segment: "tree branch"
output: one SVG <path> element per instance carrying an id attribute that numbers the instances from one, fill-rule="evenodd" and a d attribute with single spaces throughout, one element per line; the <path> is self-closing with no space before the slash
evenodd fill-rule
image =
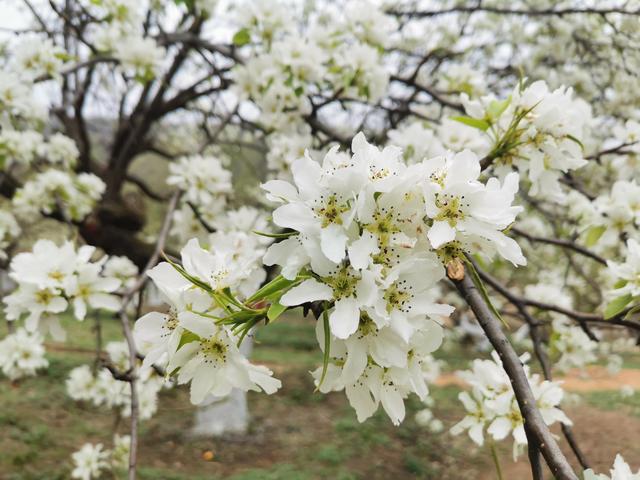
<path id="1" fill-rule="evenodd" d="M 536 402 L 529 384 L 520 359 L 500 327 L 500 323 L 486 304 L 482 296 L 473 283 L 469 275 L 465 274 L 462 280 L 452 280 L 455 286 L 471 308 L 485 333 L 502 361 L 503 367 L 510 378 L 512 387 L 525 423 L 530 431 L 532 439 L 536 442 L 536 448 L 540 450 L 553 475 L 559 480 L 578 480 L 577 476 L 559 447 L 536 406 Z"/>
<path id="2" fill-rule="evenodd" d="M 544 243 L 563 247 L 574 251 L 582 255 L 590 258 L 601 264 L 606 266 L 607 262 L 605 259 L 583 247 L 572 242 L 573 241 L 559 239 L 540 237 L 529 234 L 513 226 L 509 231 L 532 242 Z"/>

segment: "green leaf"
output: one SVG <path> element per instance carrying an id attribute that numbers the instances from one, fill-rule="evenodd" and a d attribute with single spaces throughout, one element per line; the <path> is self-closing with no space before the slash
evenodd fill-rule
<path id="1" fill-rule="evenodd" d="M 640 305 L 637 305 L 633 307 L 625 314 L 624 319 L 626 320 L 630 318 L 631 316 L 640 312 Z"/>
<path id="2" fill-rule="evenodd" d="M 186 279 L 195 285 L 208 292 L 213 293 L 211 286 L 199 279 L 187 273 L 182 266 L 174 262 L 167 257 L 163 251 L 162 255 L 165 260 Z"/>
<path id="3" fill-rule="evenodd" d="M 278 276 L 255 292 L 252 296 L 247 299 L 246 303 L 250 304 L 256 301 L 264 299 L 269 296 L 281 290 L 287 289 L 299 282 L 302 279 L 299 277 L 294 280 L 289 280 L 285 278 L 280 275 Z"/>
<path id="4" fill-rule="evenodd" d="M 280 301 L 274 301 L 270 306 L 267 312 L 267 317 L 270 322 L 275 321 L 280 315 L 286 311 L 288 307 L 283 305 L 278 302 Z"/>
<path id="5" fill-rule="evenodd" d="M 582 142 L 579 139 L 572 135 L 566 135 L 568 139 L 569 139 L 576 143 L 580 146 L 582 150 L 584 150 L 584 146 Z"/>
<path id="6" fill-rule="evenodd" d="M 186 330 L 182 333 L 179 343 L 178 348 L 179 348 L 191 342 L 199 340 L 200 337 L 194 333 Z"/>
<path id="7" fill-rule="evenodd" d="M 280 233 L 275 233 L 263 232 L 254 230 L 253 233 L 262 236 L 270 238 L 288 238 L 299 234 L 300 233 L 295 231 Z"/>
<path id="8" fill-rule="evenodd" d="M 251 41 L 251 35 L 248 29 L 247 28 L 243 28 L 235 33 L 232 40 L 233 44 L 237 46 L 243 46 L 247 44 Z"/>
<path id="9" fill-rule="evenodd" d="M 478 119 L 466 116 L 456 116 L 450 118 L 453 120 L 462 123 L 466 125 L 480 130 L 485 131 L 491 126 L 486 120 Z"/>
<path id="10" fill-rule="evenodd" d="M 613 285 L 613 289 L 617 289 L 622 288 L 627 285 L 628 281 L 624 279 L 620 279 Z"/>
<path id="11" fill-rule="evenodd" d="M 471 273 L 472 279 L 474 284 L 481 294 L 486 303 L 494 315 L 501 321 L 505 328 L 509 329 L 509 326 L 503 318 L 499 312 L 492 303 L 486 288 L 472 262 L 465 258 L 465 262 L 469 268 L 467 270 Z"/>
<path id="12" fill-rule="evenodd" d="M 488 116 L 492 119 L 498 119 L 502 115 L 509 105 L 511 101 L 511 95 L 509 97 L 501 101 L 495 100 L 490 103 L 487 109 Z"/>
<path id="13" fill-rule="evenodd" d="M 594 226 L 589 229 L 586 236 L 585 243 L 587 247 L 591 247 L 595 245 L 606 230 L 606 226 Z"/>
<path id="14" fill-rule="evenodd" d="M 604 314 L 604 318 L 607 320 L 613 318 L 624 310 L 626 306 L 630 303 L 633 297 L 630 293 L 625 295 L 617 298 L 608 303 L 605 309 Z"/>
<path id="15" fill-rule="evenodd" d="M 328 312 L 329 305 L 325 300 L 324 304 L 324 308 L 322 316 L 323 320 L 324 340 L 323 365 L 321 376 L 320 381 L 319 379 L 317 390 L 321 387 L 327 373 L 330 356 L 330 345 L 331 341 L 330 335 L 331 335 L 329 323 Z"/>

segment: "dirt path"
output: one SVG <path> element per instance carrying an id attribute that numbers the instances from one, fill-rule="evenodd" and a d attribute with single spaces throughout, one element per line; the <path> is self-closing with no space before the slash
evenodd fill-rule
<path id="1" fill-rule="evenodd" d="M 563 382 L 563 388 L 568 391 L 577 392 L 583 392 L 607 390 L 618 390 L 623 386 L 627 385 L 635 389 L 640 390 L 640 370 L 634 369 L 623 369 L 615 375 L 608 373 L 605 367 L 599 366 L 590 366 L 585 371 L 575 370 L 571 370 L 564 376 L 553 379 L 558 380 Z M 463 387 L 467 385 L 453 373 L 442 374 L 435 383 L 440 386 L 455 385 Z"/>
<path id="2" fill-rule="evenodd" d="M 622 454 L 626 461 L 636 467 L 640 464 L 640 419 L 630 416 L 627 412 L 613 411 L 605 411 L 589 406 L 581 405 L 567 410 L 567 414 L 574 422 L 573 430 L 581 448 L 585 453 L 595 471 L 599 473 L 608 473 L 617 452 Z M 525 454 L 515 464 L 507 451 L 499 457 L 505 480 L 522 480 L 531 478 L 530 468 Z M 578 471 L 577 464 L 573 455 L 558 428 L 553 428 L 554 433 L 560 437 L 559 443 L 561 448 Z M 494 472 L 488 472 L 477 480 L 496 480 L 497 476 Z"/>

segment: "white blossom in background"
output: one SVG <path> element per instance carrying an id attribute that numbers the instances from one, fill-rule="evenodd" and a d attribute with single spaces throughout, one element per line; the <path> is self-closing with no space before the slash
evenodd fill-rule
<path id="1" fill-rule="evenodd" d="M 180 158 L 177 162 L 170 165 L 170 174 L 167 180 L 167 184 L 175 186 L 185 192 L 184 201 L 189 202 L 199 211 L 204 214 L 213 215 L 222 212 L 226 204 L 226 196 L 232 191 L 231 172 L 224 167 L 220 159 L 212 156 L 190 156 Z"/>
<path id="2" fill-rule="evenodd" d="M 640 480 L 640 469 L 637 473 L 633 473 L 630 466 L 625 462 L 623 457 L 617 453 L 613 467 L 610 471 L 610 476 L 603 474 L 596 474 L 592 469 L 584 470 L 584 480 Z"/>
<path id="3" fill-rule="evenodd" d="M 41 75 L 53 76 L 57 75 L 63 67 L 67 56 L 65 50 L 61 47 L 53 43 L 51 39 L 42 37 L 38 35 L 27 35 L 22 37 L 12 49 L 11 68 L 16 71 L 21 72 L 32 79 Z"/>
<path id="4" fill-rule="evenodd" d="M 38 149 L 38 154 L 47 160 L 50 164 L 58 164 L 67 167 L 74 167 L 77 161 L 79 154 L 78 148 L 73 140 L 63 134 L 55 133 L 48 138 Z"/>
<path id="5" fill-rule="evenodd" d="M 110 459 L 112 469 L 117 470 L 124 470 L 128 468 L 131 443 L 131 439 L 129 435 L 121 435 L 115 434 L 113 441 L 113 446 Z"/>
<path id="6" fill-rule="evenodd" d="M 112 449 L 105 449 L 102 443 L 95 444 L 87 443 L 83 445 L 81 449 L 71 455 L 74 467 L 71 473 L 71 478 L 82 480 L 98 480 L 108 473 L 116 477 L 127 470 L 129 462 L 129 455 L 131 440 L 129 435 L 120 435 L 116 433 L 113 438 L 113 445 Z"/>
<path id="7" fill-rule="evenodd" d="M 557 318 L 553 322 L 552 326 L 553 328 L 550 340 L 550 347 L 560 354 L 559 360 L 553 362 L 553 367 L 561 371 L 566 371 L 572 368 L 582 368 L 597 361 L 597 355 L 598 343 L 590 339 L 588 335 L 578 326 L 572 325 L 564 319 Z"/>
<path id="8" fill-rule="evenodd" d="M 121 63 L 123 70 L 127 73 L 139 79 L 144 83 L 155 77 L 159 72 L 166 54 L 165 49 L 157 45 L 154 39 L 146 37 L 141 37 L 133 35 L 120 38 L 114 48 L 113 54 Z"/>
<path id="9" fill-rule="evenodd" d="M 3 299 L 8 320 L 14 321 L 26 316 L 25 328 L 29 331 L 41 330 L 46 326 L 39 324 L 52 322 L 55 330 L 60 328 L 57 316 L 48 316 L 45 314 L 59 314 L 71 307 L 77 320 L 84 320 L 88 309 L 116 311 L 120 308 L 120 301 L 114 294 L 122 282 L 118 278 L 106 276 L 102 271 L 106 256 L 94 263 L 90 260 L 96 249 L 86 245 L 76 249 L 72 242 L 66 242 L 60 246 L 49 240 L 38 240 L 30 252 L 24 252 L 15 256 L 11 262 L 9 275 L 18 285 L 17 289 Z"/>
<path id="10" fill-rule="evenodd" d="M 13 215 L 9 212 L 0 209 L 0 260 L 6 260 L 8 256 L 6 251 L 18 237 L 21 232 L 21 228 Z"/>
<path id="11" fill-rule="evenodd" d="M 12 200 L 12 204 L 17 216 L 26 220 L 31 220 L 42 213 L 51 214 L 56 210 L 61 209 L 64 217 L 70 220 L 81 221 L 92 211 L 97 201 L 101 198 L 105 188 L 105 184 L 98 176 L 88 173 L 74 174 L 58 170 L 50 169 L 37 175 L 28 181 L 17 191 Z"/>
<path id="12" fill-rule="evenodd" d="M 105 367 L 94 373 L 89 365 L 82 365 L 71 370 L 66 381 L 66 388 L 68 396 L 76 401 L 89 402 L 96 407 L 105 407 L 109 409 L 117 409 L 125 417 L 130 416 L 130 388 L 128 382 L 116 379 L 112 373 Z M 146 420 L 152 417 L 157 411 L 158 396 L 162 389 L 171 386 L 149 366 L 141 365 L 137 373 L 138 377 L 137 388 L 139 399 L 139 420 Z M 125 342 L 109 342 L 105 347 L 112 366 L 122 373 L 128 372 L 130 366 L 128 348 Z"/>
<path id="13" fill-rule="evenodd" d="M 416 163 L 428 158 L 434 157 L 445 153 L 445 148 L 440 139 L 436 136 L 436 132 L 421 122 L 413 122 L 404 124 L 398 128 L 389 131 L 388 135 L 390 144 L 398 146 L 402 148 L 404 159 L 409 163 Z"/>
<path id="14" fill-rule="evenodd" d="M 231 330 L 214 322 L 215 317 L 221 317 L 224 313 L 204 290 L 196 288 L 168 263 L 161 263 L 148 273 L 155 284 L 163 293 L 171 305 L 169 313 L 150 312 L 136 322 L 134 332 L 138 343 L 146 347 L 149 352 L 145 361 L 146 365 L 164 358 L 169 374 L 179 369 L 177 379 L 180 384 L 191 383 L 191 399 L 193 403 L 200 403 L 210 394 L 221 396 L 228 394 L 233 387 L 243 390 L 262 390 L 270 394 L 280 388 L 280 381 L 272 377 L 272 372 L 265 367 L 251 364 L 240 352 L 237 346 L 238 339 Z M 181 251 L 182 264 L 186 273 L 205 283 L 216 293 L 230 287 L 234 292 L 240 283 L 256 273 L 251 270 L 247 270 L 241 262 L 246 261 L 246 254 L 252 253 L 224 249 L 223 242 L 214 242 L 209 250 L 204 250 L 196 239 L 192 239 Z M 190 338 L 186 344 L 179 345 L 181 338 Z"/>
<path id="15" fill-rule="evenodd" d="M 547 197 L 558 202 L 565 201 L 565 195 L 560 183 L 561 175 L 577 169 L 587 164 L 582 149 L 581 139 L 585 138 L 589 130 L 589 123 L 592 117 L 589 105 L 580 99 L 573 98 L 573 91 L 564 87 L 551 91 L 545 82 L 541 80 L 532 83 L 525 88 L 517 86 L 507 100 L 499 101 L 490 95 L 472 100 L 465 92 L 460 96 L 467 114 L 476 120 L 473 124 L 493 135 L 496 146 L 503 140 L 508 140 L 507 144 L 514 146 L 503 152 L 497 152 L 498 170 L 510 170 L 512 166 L 517 167 L 518 171 L 531 182 L 530 194 L 536 196 Z"/>
<path id="16" fill-rule="evenodd" d="M 128 258 L 124 256 L 109 256 L 106 262 L 104 262 L 102 273 L 105 277 L 109 277 L 118 279 L 123 287 L 128 288 L 132 287 L 135 283 L 139 270 L 137 266 Z"/>
<path id="17" fill-rule="evenodd" d="M 97 444 L 85 443 L 81 449 L 71 455 L 74 467 L 71 473 L 71 478 L 82 480 L 95 480 L 99 479 L 108 467 L 108 459 L 109 453 L 103 449 L 103 445 L 99 443 Z"/>
<path id="18" fill-rule="evenodd" d="M 43 337 L 37 332 L 31 333 L 22 328 L 18 328 L 14 333 L 10 334 L 0 341 L 0 369 L 4 375 L 11 380 L 15 380 L 29 376 L 35 376 L 38 370 L 48 367 L 48 362 L 45 356 L 45 349 L 43 343 Z"/>
<path id="19" fill-rule="evenodd" d="M 471 370 L 456 372 L 471 388 L 471 393 L 465 391 L 460 393 L 458 397 L 468 414 L 450 430 L 453 435 L 458 435 L 466 431 L 477 445 L 482 446 L 484 442 L 484 430 L 496 441 L 502 440 L 511 434 L 513 438 L 513 452 L 514 460 L 521 453 L 527 443 L 523 420 L 509 378 L 504 369 L 497 353 L 493 351 L 491 360 L 483 360 L 477 359 L 473 361 Z M 531 374 L 527 362 L 530 355 L 524 354 L 521 359 L 538 408 L 545 423 L 551 425 L 557 422 L 572 425 L 571 421 L 558 407 L 562 400 L 564 393 L 560 386 L 560 382 L 543 381 L 538 374 Z"/>
<path id="20" fill-rule="evenodd" d="M 640 296 L 640 243 L 634 239 L 627 240 L 627 254 L 624 262 L 618 263 L 611 261 L 608 262 L 608 270 L 612 277 L 621 285 L 617 288 L 610 290 L 609 295 L 613 297 L 628 295 L 634 297 Z"/>

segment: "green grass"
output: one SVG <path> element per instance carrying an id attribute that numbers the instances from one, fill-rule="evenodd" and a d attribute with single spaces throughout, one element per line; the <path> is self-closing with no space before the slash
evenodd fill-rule
<path id="1" fill-rule="evenodd" d="M 407 401 L 407 420 L 399 427 L 394 427 L 381 409 L 367 422 L 360 424 L 343 393 L 323 395 L 315 391 L 309 370 L 321 365 L 322 360 L 315 336 L 315 323 L 312 318 L 302 319 L 293 312 L 256 333 L 253 361 L 267 363 L 283 381 L 283 390 L 272 397 L 250 392 L 249 399 L 254 420 L 252 434 L 245 441 L 237 443 L 221 440 L 193 439 L 185 435 L 190 426 L 194 408 L 189 404 L 186 389 L 175 389 L 162 394 L 159 413 L 151 420 L 141 424 L 140 479 L 190 480 L 219 479 L 244 480 L 260 479 L 299 480 L 332 478 L 344 480 L 390 478 L 444 478 L 453 461 L 449 456 L 455 445 L 467 445 L 466 439 L 430 434 L 416 425 L 412 415 L 423 406 L 413 397 Z M 109 446 L 114 420 L 113 412 L 74 402 L 66 396 L 64 383 L 69 371 L 76 366 L 92 362 L 95 348 L 95 319 L 78 322 L 70 316 L 64 316 L 61 321 L 68 334 L 66 343 L 47 342 L 50 367 L 38 377 L 26 379 L 14 386 L 0 389 L 0 432 L 0 472 L 7 472 L 3 478 L 18 480 L 69 478 L 71 453 L 87 442 L 101 442 Z M 453 387 L 432 389 L 432 396 L 448 407 L 441 411 L 446 416 L 459 417 L 461 408 L 453 401 L 459 390 Z M 109 316 L 102 316 L 100 322 L 104 343 L 122 338 L 119 321 Z M 200 452 L 210 449 L 215 452 L 215 462 L 205 462 L 200 457 Z M 119 427 L 120 433 L 126 433 L 127 425 L 125 420 Z"/>
<path id="2" fill-rule="evenodd" d="M 582 396 L 586 403 L 599 409 L 610 411 L 616 411 L 623 410 L 636 417 L 640 417 L 640 393 L 636 392 L 633 396 L 625 397 L 619 391 L 609 390 L 597 391 L 584 393 Z"/>

